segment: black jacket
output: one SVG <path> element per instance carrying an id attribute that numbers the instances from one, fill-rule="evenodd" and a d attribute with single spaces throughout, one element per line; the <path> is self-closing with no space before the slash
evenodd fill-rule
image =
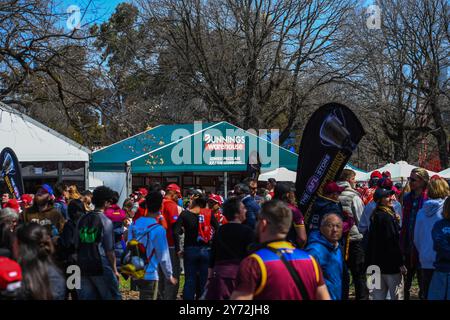
<path id="1" fill-rule="evenodd" d="M 395 274 L 400 273 L 400 267 L 404 264 L 403 257 L 400 247 L 399 238 L 400 227 L 394 216 L 381 210 L 377 207 L 372 215 L 368 235 L 368 247 L 366 253 L 366 266 L 374 265 L 379 266 L 382 274 Z"/>

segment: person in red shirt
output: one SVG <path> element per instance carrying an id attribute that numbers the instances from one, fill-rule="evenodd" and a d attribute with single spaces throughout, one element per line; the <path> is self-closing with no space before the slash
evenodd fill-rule
<path id="1" fill-rule="evenodd" d="M 266 188 L 269 192 L 271 199 L 274 199 L 275 191 L 275 187 L 277 183 L 275 178 L 269 178 L 267 184 Z"/>
<path id="2" fill-rule="evenodd" d="M 261 245 L 249 256 L 242 261 L 238 273 L 236 287 L 231 296 L 231 300 L 330 300 L 330 296 L 324 281 L 321 269 L 315 259 L 306 252 L 296 248 L 285 240 L 292 223 L 292 211 L 282 201 L 272 200 L 263 204 L 256 227 L 258 240 Z M 289 265 L 294 270 L 288 270 Z"/>
<path id="3" fill-rule="evenodd" d="M 179 258 L 175 251 L 173 232 L 173 228 L 178 218 L 180 210 L 177 203 L 182 196 L 180 187 L 175 184 L 169 184 L 166 188 L 166 193 L 163 200 L 161 213 L 166 225 L 167 230 L 166 234 L 167 238 L 173 271 L 173 276 L 178 279 L 181 272 L 181 267 Z M 180 283 L 174 285 L 166 280 L 160 280 L 158 289 L 159 295 L 163 300 L 176 300 Z"/>
<path id="4" fill-rule="evenodd" d="M 376 189 L 377 189 L 377 185 L 378 181 L 379 180 L 383 178 L 382 174 L 378 171 L 375 171 L 371 173 L 371 174 L 369 182 L 369 188 L 365 190 L 363 194 L 362 193 L 362 197 L 364 204 L 365 205 L 366 205 L 373 200 L 373 196 Z"/>
<path id="5" fill-rule="evenodd" d="M 138 197 L 137 202 L 138 206 L 136 210 L 135 214 L 133 218 L 133 221 L 135 221 L 141 217 L 145 216 L 147 213 L 145 199 L 148 193 L 148 190 L 145 188 L 139 188 L 136 193 L 138 194 Z"/>
<path id="6" fill-rule="evenodd" d="M 208 200 L 208 208 L 210 208 L 215 217 L 219 224 L 219 226 L 226 224 L 228 222 L 226 218 L 222 213 L 222 209 L 223 199 L 220 195 L 214 194 L 210 194 Z"/>

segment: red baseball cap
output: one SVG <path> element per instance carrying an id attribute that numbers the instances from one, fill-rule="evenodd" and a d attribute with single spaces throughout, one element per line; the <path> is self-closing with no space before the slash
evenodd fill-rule
<path id="1" fill-rule="evenodd" d="M 388 177 L 386 178 L 391 178 L 391 173 L 390 172 L 386 170 L 386 172 L 385 170 L 382 174 L 382 176 Z"/>
<path id="2" fill-rule="evenodd" d="M 31 196 L 32 195 L 27 194 L 23 194 L 21 197 L 21 201 L 26 205 L 28 205 L 32 203 L 33 199 Z"/>
<path id="3" fill-rule="evenodd" d="M 430 179 L 430 181 L 433 180 L 437 180 L 441 178 L 438 174 L 433 175 Z"/>
<path id="4" fill-rule="evenodd" d="M 382 178 L 382 174 L 378 171 L 377 170 L 373 172 L 372 172 L 370 176 L 370 179 L 377 178 L 381 179 Z"/>
<path id="5" fill-rule="evenodd" d="M 387 178 L 383 178 L 379 180 L 378 179 L 377 186 L 384 189 L 391 190 L 393 187 L 393 183 L 391 179 Z"/>
<path id="6" fill-rule="evenodd" d="M 166 187 L 166 191 L 174 191 L 178 193 L 179 194 L 181 194 L 181 190 L 179 186 L 176 184 L 170 184 Z"/>
<path id="7" fill-rule="evenodd" d="M 10 208 L 17 212 L 18 214 L 20 211 L 20 206 L 18 201 L 16 200 L 18 199 L 9 199 L 5 206 L 5 208 Z"/>
<path id="8" fill-rule="evenodd" d="M 223 199 L 220 195 L 214 194 L 210 194 L 209 197 L 208 201 L 209 200 L 213 201 L 217 203 L 218 203 L 221 207 L 223 203 Z"/>
<path id="9" fill-rule="evenodd" d="M 16 262 L 6 257 L 0 257 L 0 291 L 6 291 L 4 290 L 11 292 L 15 290 L 20 287 L 22 278 L 22 274 L 20 265 Z"/>
<path id="10" fill-rule="evenodd" d="M 145 188 L 139 188 L 138 191 L 142 196 L 146 197 L 148 193 L 148 190 Z"/>
<path id="11" fill-rule="evenodd" d="M 326 183 L 323 189 L 323 192 L 326 194 L 340 193 L 345 190 L 345 187 L 341 187 L 337 185 L 337 183 L 333 181 L 330 181 Z"/>

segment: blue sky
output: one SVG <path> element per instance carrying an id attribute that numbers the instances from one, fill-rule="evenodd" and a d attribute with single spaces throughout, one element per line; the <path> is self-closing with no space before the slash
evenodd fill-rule
<path id="1" fill-rule="evenodd" d="M 89 24 L 90 25 L 95 23 L 100 24 L 108 19 L 115 10 L 116 6 L 120 3 L 125 2 L 130 2 L 125 0 L 61 0 L 57 9 L 58 13 L 64 14 L 69 6 L 74 5 L 78 6 L 80 8 L 82 17 L 81 25 Z M 65 27 L 65 17 L 62 22 Z"/>

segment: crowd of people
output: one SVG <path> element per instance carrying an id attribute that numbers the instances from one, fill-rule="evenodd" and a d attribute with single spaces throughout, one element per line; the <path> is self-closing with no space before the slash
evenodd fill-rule
<path id="1" fill-rule="evenodd" d="M 191 189 L 183 196 L 181 188 L 174 183 L 163 187 L 158 183 L 137 189 L 123 203 L 119 203 L 120 195 L 106 186 L 97 187 L 94 191 L 77 192 L 76 186 L 43 184 L 34 195 L 25 195 L 16 200 L 3 193 L 0 214 L 0 295 L 1 299 L 62 300 L 122 300 L 120 281 L 129 281 L 131 290 L 138 291 L 141 300 L 174 300 L 180 298 L 187 300 L 272 300 L 348 300 L 353 284 L 355 300 L 410 300 L 413 280 L 417 275 L 420 299 L 450 300 L 450 194 L 448 182 L 439 176 L 429 177 L 426 169 L 416 168 L 411 172 L 407 185 L 393 183 L 389 172 L 373 172 L 367 186 L 357 184 L 355 171 L 344 169 L 338 181 L 326 181 L 314 202 L 309 216 L 304 216 L 297 206 L 295 184 L 270 179 L 264 188 L 258 188 L 258 180 L 248 178 L 236 185 L 226 198 L 218 194 L 207 193 L 200 189 Z M 80 270 L 78 286 L 68 286 L 69 269 L 74 266 Z M 368 268 L 376 272 L 367 276 Z"/>

